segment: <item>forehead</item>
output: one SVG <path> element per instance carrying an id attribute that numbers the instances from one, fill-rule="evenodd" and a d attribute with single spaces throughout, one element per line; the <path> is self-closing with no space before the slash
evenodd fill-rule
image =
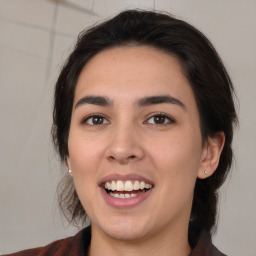
<path id="1" fill-rule="evenodd" d="M 147 94 L 152 95 L 161 95 L 170 94 L 178 98 L 191 97 L 190 101 L 194 99 L 193 93 L 188 81 L 184 75 L 183 71 L 178 59 L 173 56 L 155 48 L 147 46 L 124 46 L 122 47 L 117 47 L 105 50 L 94 56 L 84 67 L 79 77 L 75 92 L 75 101 L 80 97 L 92 94 L 103 94 L 111 98 L 117 96 L 126 98 L 129 96 L 130 98 L 147 96 Z"/>

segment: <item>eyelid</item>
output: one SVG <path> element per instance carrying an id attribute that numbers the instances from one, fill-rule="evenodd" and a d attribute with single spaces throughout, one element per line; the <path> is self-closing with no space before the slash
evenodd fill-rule
<path id="1" fill-rule="evenodd" d="M 169 115 L 165 113 L 161 112 L 156 112 L 158 113 L 153 113 L 151 114 L 147 117 L 145 122 L 143 123 L 148 123 L 148 119 L 149 120 L 154 117 L 159 116 L 165 117 L 165 118 L 169 120 L 169 122 L 168 123 L 160 124 L 151 124 L 154 125 L 161 126 L 165 125 L 169 125 L 170 124 L 175 123 L 175 119 Z"/>
<path id="2" fill-rule="evenodd" d="M 105 121 L 106 119 L 109 125 L 110 122 L 106 116 L 102 114 L 98 113 L 92 113 L 88 115 L 81 120 L 81 124 L 85 124 L 93 126 L 93 124 L 88 124 L 87 122 L 90 118 L 99 117 L 104 119 Z M 104 123 L 100 125 L 104 125 L 107 123 Z"/>

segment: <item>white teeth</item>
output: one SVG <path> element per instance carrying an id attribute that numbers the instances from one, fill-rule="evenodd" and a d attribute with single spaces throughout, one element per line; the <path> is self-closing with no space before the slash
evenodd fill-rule
<path id="1" fill-rule="evenodd" d="M 105 183 L 105 188 L 109 190 L 111 189 L 111 184 L 108 182 Z"/>
<path id="2" fill-rule="evenodd" d="M 135 181 L 134 184 L 133 190 L 134 189 L 135 190 L 139 190 L 140 188 L 140 182 L 139 181 Z"/>
<path id="3" fill-rule="evenodd" d="M 105 183 L 104 186 L 107 189 L 113 191 L 127 191 L 132 192 L 130 191 L 136 190 L 151 189 L 152 187 L 152 185 L 144 182 L 145 181 L 137 181 L 139 180 L 134 181 L 134 184 L 131 180 L 125 181 L 118 180 L 116 181 L 110 181 Z"/>
<path id="4" fill-rule="evenodd" d="M 144 189 L 145 187 L 145 183 L 146 182 L 142 181 L 140 183 L 140 189 Z"/>
<path id="5" fill-rule="evenodd" d="M 148 189 L 152 188 L 152 185 L 149 184 L 145 184 L 145 188 Z"/>
<path id="6" fill-rule="evenodd" d="M 117 190 L 116 189 L 116 183 L 117 182 L 113 181 L 112 180 L 110 189 L 113 191 Z"/>
<path id="7" fill-rule="evenodd" d="M 127 191 L 132 191 L 133 189 L 133 185 L 131 181 L 125 181 L 125 183 L 124 190 Z"/>
<path id="8" fill-rule="evenodd" d="M 138 194 L 132 194 L 134 193 L 130 194 L 125 193 L 127 194 L 118 194 L 110 192 L 109 195 L 113 197 L 121 199 L 125 199 L 135 197 L 141 194 L 142 193 Z"/>
<path id="9" fill-rule="evenodd" d="M 110 192 L 110 194 L 111 196 L 116 198 L 120 198 L 119 195 L 120 194 L 115 194 Z"/>
<path id="10" fill-rule="evenodd" d="M 132 196 L 129 194 L 125 194 L 125 198 L 130 198 Z"/>
<path id="11" fill-rule="evenodd" d="M 123 182 L 119 180 L 119 181 L 116 182 L 116 190 L 119 191 L 123 191 L 125 186 L 124 187 L 124 183 Z"/>
<path id="12" fill-rule="evenodd" d="M 124 194 L 120 194 L 120 198 L 124 199 L 125 197 L 125 195 Z"/>

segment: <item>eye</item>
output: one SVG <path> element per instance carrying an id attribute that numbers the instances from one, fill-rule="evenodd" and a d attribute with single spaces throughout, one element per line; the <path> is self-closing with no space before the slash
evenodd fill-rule
<path id="1" fill-rule="evenodd" d="M 174 123 L 174 119 L 167 115 L 159 113 L 160 114 L 156 114 L 152 116 L 148 119 L 147 118 L 146 123 L 157 125 L 165 125 L 169 124 Z"/>
<path id="2" fill-rule="evenodd" d="M 100 115 L 92 115 L 88 117 L 83 120 L 82 123 L 85 123 L 89 125 L 98 125 L 109 124 L 109 121 L 104 117 Z"/>

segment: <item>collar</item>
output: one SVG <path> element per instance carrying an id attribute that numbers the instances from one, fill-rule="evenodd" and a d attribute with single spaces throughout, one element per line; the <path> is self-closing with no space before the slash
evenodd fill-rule
<path id="1" fill-rule="evenodd" d="M 52 243 L 44 247 L 36 248 L 23 251 L 13 254 L 7 254 L 10 256 L 86 256 L 91 240 L 91 228 L 92 227 L 88 226 L 76 234 L 75 236 L 64 239 L 59 240 Z M 200 237 L 197 243 L 195 241 L 195 245 L 191 252 L 189 256 L 226 256 L 219 251 L 212 243 L 211 236 L 209 232 L 202 231 Z"/>
<path id="2" fill-rule="evenodd" d="M 220 252 L 212 243 L 211 235 L 210 232 L 204 231 L 202 231 L 199 238 L 198 242 L 192 250 L 189 256 L 226 256 L 226 255 Z M 84 229 L 80 232 L 78 234 L 80 233 L 80 239 L 79 246 L 80 254 L 76 254 L 79 255 L 87 255 L 87 251 L 89 247 L 91 239 L 91 228 L 89 225 L 88 227 Z"/>

